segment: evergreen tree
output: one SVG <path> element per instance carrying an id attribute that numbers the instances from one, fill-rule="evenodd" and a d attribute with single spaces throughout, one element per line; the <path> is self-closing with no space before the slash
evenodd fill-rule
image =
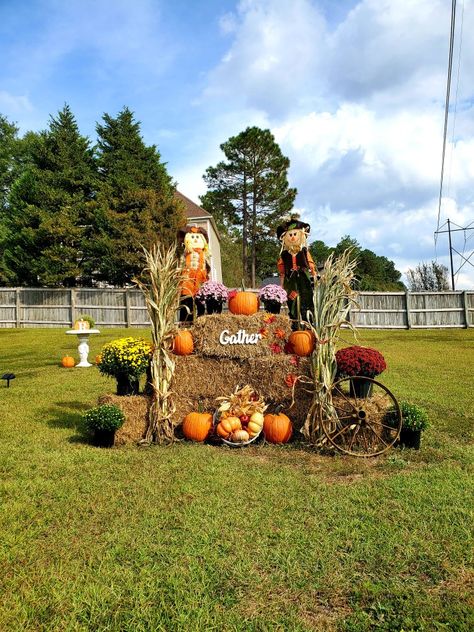
<path id="1" fill-rule="evenodd" d="M 241 256 L 244 279 L 255 286 L 257 277 L 263 274 L 258 267 L 258 257 L 259 243 L 272 238 L 278 222 L 291 210 L 296 194 L 296 189 L 289 187 L 287 177 L 289 159 L 284 156 L 270 131 L 252 127 L 231 138 L 220 146 L 226 158 L 214 167 L 209 167 L 204 176 L 209 192 L 201 198 L 202 206 L 216 217 L 228 230 L 237 229 L 240 234 L 242 251 Z M 274 239 L 275 246 L 279 243 Z"/>
<path id="2" fill-rule="evenodd" d="M 352 252 L 352 257 L 357 260 L 355 275 L 358 290 L 363 291 L 400 291 L 405 289 L 404 284 L 400 281 L 401 277 L 401 273 L 395 269 L 395 264 L 384 256 L 380 256 L 368 249 L 362 249 L 356 239 L 352 238 L 348 235 L 344 235 L 335 247 L 330 247 L 320 240 L 311 243 L 309 249 L 317 265 L 323 265 L 328 256 L 332 253 L 336 256 L 340 256 L 346 249 L 351 248 Z"/>
<path id="3" fill-rule="evenodd" d="M 89 273 L 97 278 L 115 285 L 123 285 L 131 282 L 143 267 L 143 247 L 148 248 L 159 239 L 167 245 L 175 241 L 178 228 L 185 224 L 184 210 L 180 201 L 175 198 L 175 187 L 155 146 L 146 146 L 140 132 L 140 123 L 134 120 L 134 114 L 125 107 L 115 118 L 107 114 L 103 115 L 103 124 L 97 124 L 98 142 L 97 148 L 98 156 L 99 184 L 94 213 L 93 237 L 90 241 L 87 249 Z"/>
<path id="4" fill-rule="evenodd" d="M 10 191 L 5 222 L 8 234 L 4 257 L 6 264 L 13 274 L 13 282 L 24 285 L 74 286 L 81 274 L 83 251 L 89 213 L 88 206 L 93 196 L 95 179 L 93 153 L 88 140 L 79 133 L 78 126 L 70 108 L 66 105 L 55 118 L 51 116 L 48 130 L 39 134 L 27 134 L 23 143 L 22 168 Z"/>

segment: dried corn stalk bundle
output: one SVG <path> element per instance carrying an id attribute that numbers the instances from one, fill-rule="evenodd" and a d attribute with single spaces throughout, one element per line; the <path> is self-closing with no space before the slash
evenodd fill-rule
<path id="1" fill-rule="evenodd" d="M 243 387 L 237 386 L 234 392 L 228 397 L 217 397 L 217 401 L 222 402 L 217 410 L 222 413 L 229 413 L 232 415 L 246 415 L 251 416 L 254 412 L 263 413 L 267 407 L 262 397 L 258 395 L 250 385 L 246 385 Z"/>
<path id="2" fill-rule="evenodd" d="M 149 410 L 147 428 L 145 436 L 145 442 L 155 442 L 161 444 L 174 442 L 175 437 L 174 431 L 175 425 L 172 419 L 175 410 L 171 395 L 171 385 L 175 368 L 175 362 L 171 353 L 171 348 L 176 329 L 175 319 L 180 299 L 180 292 L 181 270 L 176 253 L 176 247 L 172 246 L 167 250 L 159 243 L 149 251 L 145 250 L 146 266 L 143 272 L 144 281 L 136 281 L 138 285 L 144 294 L 152 328 L 152 337 L 154 348 L 151 364 L 152 401 Z"/>
<path id="3" fill-rule="evenodd" d="M 303 377 L 302 382 L 309 385 L 314 395 L 303 427 L 301 431 L 307 440 L 317 446 L 323 445 L 326 439 L 321 423 L 324 418 L 327 426 L 333 424 L 335 429 L 337 422 L 337 417 L 332 401 L 332 389 L 337 369 L 335 353 L 341 327 L 345 325 L 353 329 L 347 318 L 352 305 L 357 305 L 355 299 L 356 293 L 352 287 L 356 261 L 351 259 L 351 250 L 347 249 L 338 259 L 331 256 L 327 259 L 319 279 L 315 284 L 313 292 L 313 312 L 310 316 L 308 325 L 314 333 L 316 340 L 315 349 L 310 359 L 311 365 L 311 381 Z"/>

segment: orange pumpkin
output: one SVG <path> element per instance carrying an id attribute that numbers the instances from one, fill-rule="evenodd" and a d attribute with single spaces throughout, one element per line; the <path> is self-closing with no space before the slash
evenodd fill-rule
<path id="1" fill-rule="evenodd" d="M 100 364 L 102 360 L 102 356 L 100 354 L 96 356 L 95 359 L 96 364 L 98 365 Z"/>
<path id="2" fill-rule="evenodd" d="M 291 420 L 285 415 L 281 413 L 276 414 L 265 414 L 263 430 L 266 440 L 270 443 L 284 443 L 288 442 L 292 435 L 293 429 Z"/>
<path id="3" fill-rule="evenodd" d="M 309 356 L 314 351 L 315 345 L 315 337 L 312 331 L 307 330 L 293 331 L 289 338 L 289 342 L 292 348 L 294 353 L 298 356 L 303 357 Z"/>
<path id="4" fill-rule="evenodd" d="M 234 431 L 242 429 L 241 421 L 236 417 L 228 417 L 220 421 L 216 428 L 216 433 L 221 437 L 226 438 Z"/>
<path id="5" fill-rule="evenodd" d="M 207 437 L 213 425 L 212 413 L 200 412 L 190 412 L 184 419 L 182 427 L 184 436 L 188 439 L 200 442 L 204 441 Z"/>
<path id="6" fill-rule="evenodd" d="M 68 356 L 63 357 L 61 362 L 62 366 L 67 368 L 71 368 L 75 366 L 75 361 L 73 357 L 66 355 Z"/>
<path id="7" fill-rule="evenodd" d="M 194 345 L 192 335 L 190 331 L 185 329 L 181 329 L 183 330 L 179 330 L 174 339 L 173 344 L 173 352 L 177 355 L 184 356 L 192 354 L 194 349 Z"/>
<path id="8" fill-rule="evenodd" d="M 255 293 L 244 291 L 240 291 L 228 301 L 228 307 L 230 312 L 237 315 L 251 315 L 255 313 L 259 310 L 259 301 L 258 297 Z"/>

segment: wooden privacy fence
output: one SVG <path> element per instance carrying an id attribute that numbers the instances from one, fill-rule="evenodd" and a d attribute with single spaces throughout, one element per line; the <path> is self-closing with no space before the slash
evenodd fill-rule
<path id="1" fill-rule="evenodd" d="M 87 314 L 93 317 L 98 327 L 148 327 L 150 323 L 142 293 L 135 289 L 106 289 L 86 288 L 64 289 L 32 288 L 0 288 L 0 328 L 23 327 L 70 327 L 80 314 Z M 358 297 L 359 309 L 352 309 L 350 313 L 351 322 L 357 327 L 380 329 L 453 328 L 474 327 L 474 291 L 449 292 L 361 292 Z"/>

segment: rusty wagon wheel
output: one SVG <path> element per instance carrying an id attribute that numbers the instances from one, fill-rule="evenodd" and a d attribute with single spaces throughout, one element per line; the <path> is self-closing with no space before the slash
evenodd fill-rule
<path id="1" fill-rule="evenodd" d="M 395 397 L 386 386 L 370 378 L 362 378 L 371 382 L 371 395 L 364 397 L 357 396 L 351 382 L 351 378 L 343 378 L 335 383 L 333 387 L 333 404 L 336 414 L 336 418 L 322 420 L 322 427 L 330 443 L 338 450 L 346 454 L 361 457 L 370 457 L 379 455 L 390 449 L 398 439 L 402 425 L 402 417 L 399 405 Z"/>

